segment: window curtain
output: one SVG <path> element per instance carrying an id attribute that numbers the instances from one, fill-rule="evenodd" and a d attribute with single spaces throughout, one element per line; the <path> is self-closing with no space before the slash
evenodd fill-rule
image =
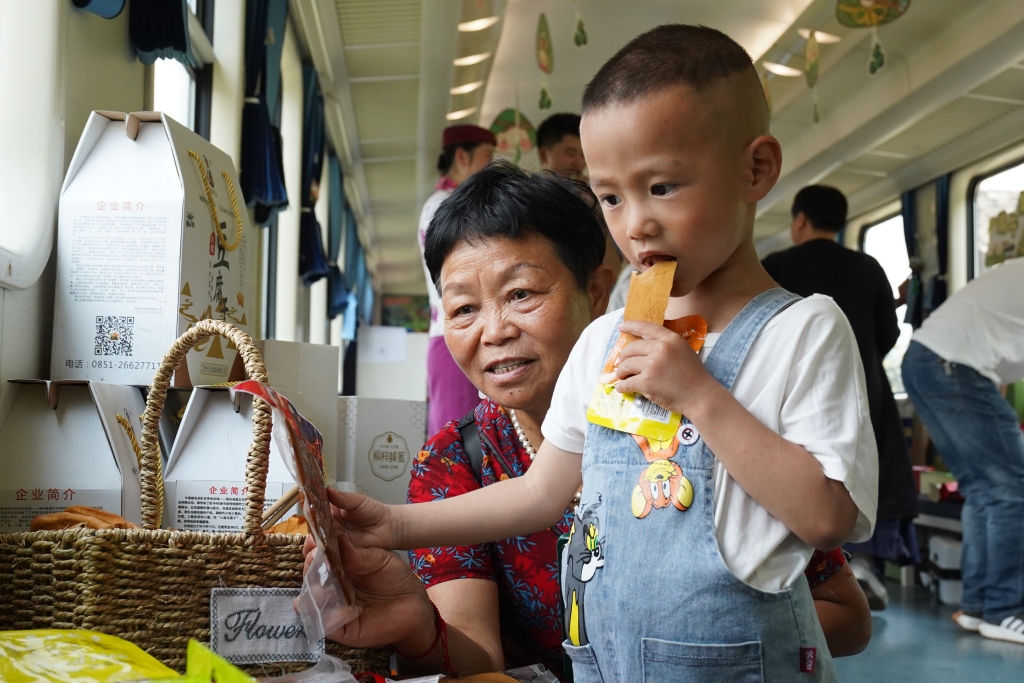
<path id="1" fill-rule="evenodd" d="M 912 272 L 906 299 L 907 307 L 905 322 L 909 324 L 915 329 L 919 328 L 923 318 L 923 300 L 919 261 L 917 253 L 917 215 L 916 217 L 915 191 L 909 191 L 901 194 L 901 211 L 907 252 L 911 265 Z"/>
<path id="2" fill-rule="evenodd" d="M 328 241 L 328 318 L 332 319 L 343 313 L 347 304 L 348 289 L 345 277 L 338 265 L 344 233 L 345 223 L 349 210 L 344 197 L 341 166 L 337 157 L 332 154 L 328 156 L 329 198 Z"/>
<path id="3" fill-rule="evenodd" d="M 923 306 L 923 318 L 927 316 L 944 302 L 947 296 L 948 239 L 949 225 L 949 198 L 951 178 L 951 174 L 947 174 L 936 181 L 935 209 L 936 215 L 936 242 L 938 273 L 929 281 Z"/>
<path id="4" fill-rule="evenodd" d="M 271 106 L 278 119 L 280 108 L 280 45 L 283 40 L 287 13 L 287 0 L 249 0 L 246 4 L 245 97 L 242 120 L 242 129 L 240 183 L 248 206 L 254 208 L 255 222 L 261 226 L 271 221 L 275 213 L 289 204 L 284 182 L 280 131 L 271 116 Z M 268 85 L 273 86 L 273 100 L 268 100 Z"/>
<path id="5" fill-rule="evenodd" d="M 190 68 L 198 68 L 202 65 L 193 57 L 188 31 L 188 8 L 185 0 L 132 0 L 129 13 L 129 38 L 141 63 L 148 65 L 153 64 L 158 58 L 175 59 Z M 99 6 L 104 3 L 87 3 Z"/>
<path id="6" fill-rule="evenodd" d="M 328 263 L 323 250 L 322 231 L 314 212 L 314 208 L 320 193 L 319 183 L 322 177 L 325 136 L 323 102 L 315 69 L 311 63 L 303 63 L 304 116 L 302 162 L 302 203 L 300 225 L 299 275 L 304 285 L 309 286 L 328 275 Z"/>

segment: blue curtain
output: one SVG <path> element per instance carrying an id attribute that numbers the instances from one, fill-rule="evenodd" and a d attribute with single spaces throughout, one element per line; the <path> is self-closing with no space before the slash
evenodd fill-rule
<path id="1" fill-rule="evenodd" d="M 917 222 L 915 198 L 915 191 L 909 191 L 901 194 L 901 211 L 907 251 L 912 267 L 911 280 L 908 287 L 906 300 L 907 306 L 905 321 L 917 330 L 923 320 L 923 307 L 922 286 L 919 267 L 915 267 L 917 260 Z"/>
<path id="2" fill-rule="evenodd" d="M 197 68 L 201 65 L 193 58 L 187 26 L 188 7 L 185 0 L 148 0 L 144 2 L 135 0 L 131 3 L 129 15 L 129 37 L 139 59 L 143 64 L 153 64 L 158 58 L 175 59 L 188 67 Z M 103 3 L 90 3 L 98 6 Z"/>
<path id="3" fill-rule="evenodd" d="M 322 177 L 325 138 L 323 102 L 315 69 L 311 63 L 305 63 L 303 67 L 304 91 L 304 115 L 302 165 L 302 209 L 300 227 L 299 273 L 303 283 L 308 286 L 328 275 L 328 264 L 323 250 L 322 231 L 314 212 L 314 208 L 320 193 L 319 183 Z"/>
<path id="4" fill-rule="evenodd" d="M 348 210 L 343 191 L 342 174 L 339 159 L 331 153 L 328 157 L 329 195 L 328 241 L 328 318 L 332 319 L 343 313 L 347 302 L 348 289 L 346 280 L 338 265 L 338 260 L 344 233 L 344 225 Z"/>
<path id="5" fill-rule="evenodd" d="M 289 205 L 284 180 L 280 131 L 271 116 L 271 108 L 279 116 L 280 84 L 280 44 L 283 40 L 285 23 L 287 16 L 287 0 L 250 0 L 246 3 L 245 98 L 242 120 L 242 128 L 240 184 L 248 206 L 253 207 L 257 224 L 263 225 L 270 221 L 276 212 Z M 275 84 L 274 100 L 268 100 L 267 84 Z"/>
<path id="6" fill-rule="evenodd" d="M 951 173 L 937 179 L 935 203 L 936 211 L 936 240 L 938 267 L 938 274 L 932 278 L 928 285 L 923 306 L 923 316 L 926 317 L 946 300 L 947 292 L 948 242 L 949 220 L 949 198 Z"/>

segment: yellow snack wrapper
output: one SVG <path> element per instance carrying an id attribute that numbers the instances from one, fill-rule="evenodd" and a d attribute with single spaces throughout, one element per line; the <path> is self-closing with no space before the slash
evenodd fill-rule
<path id="1" fill-rule="evenodd" d="M 114 683 L 160 679 L 180 680 L 178 674 L 133 644 L 114 636 L 87 630 L 29 630 L 0 632 L 0 681 L 7 683 Z"/>
<path id="2" fill-rule="evenodd" d="M 612 429 L 663 441 L 670 441 L 679 427 L 682 416 L 658 405 L 640 394 L 622 393 L 615 390 L 616 379 L 615 372 L 622 349 L 637 338 L 632 335 L 621 333 L 610 352 L 587 411 L 587 421 Z M 699 351 L 706 337 L 708 323 L 700 316 L 691 316 L 669 321 L 664 320 L 675 269 L 675 262 L 660 262 L 641 275 L 633 274 L 623 320 L 636 320 L 661 324 L 683 336 L 695 351 Z"/>
<path id="3" fill-rule="evenodd" d="M 255 680 L 226 660 L 211 651 L 197 641 L 193 639 L 188 642 L 186 673 L 180 677 L 148 679 L 144 683 L 256 683 Z"/>

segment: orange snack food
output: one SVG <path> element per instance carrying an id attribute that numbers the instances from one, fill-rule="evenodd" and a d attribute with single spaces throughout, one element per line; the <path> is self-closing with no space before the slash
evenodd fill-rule
<path id="1" fill-rule="evenodd" d="M 305 518 L 300 515 L 294 515 L 291 517 L 281 521 L 271 527 L 266 532 L 272 534 L 294 534 L 307 535 L 309 532 L 309 527 Z"/>
<path id="2" fill-rule="evenodd" d="M 60 530 L 78 527 L 96 529 L 135 529 L 140 528 L 118 515 L 94 508 L 85 506 L 70 506 L 61 512 L 36 516 L 32 521 L 30 527 L 31 531 Z"/>

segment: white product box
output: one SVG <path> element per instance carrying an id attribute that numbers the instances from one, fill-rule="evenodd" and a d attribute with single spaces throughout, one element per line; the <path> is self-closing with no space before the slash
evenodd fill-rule
<path id="1" fill-rule="evenodd" d="M 141 415 L 146 406 L 138 387 L 81 381 L 50 382 L 34 380 L 11 380 L 0 403 L 0 532 L 28 531 L 32 518 L 38 515 L 58 512 L 72 505 L 84 505 L 119 514 L 129 521 L 141 526 L 141 489 L 138 460 L 127 431 L 141 439 Z"/>
<path id="2" fill-rule="evenodd" d="M 929 559 L 938 568 L 944 570 L 960 570 L 961 566 L 962 541 L 946 536 L 935 534 L 929 538 Z"/>
<path id="3" fill-rule="evenodd" d="M 351 483 L 357 491 L 387 504 L 405 504 L 412 465 L 426 439 L 426 403 L 422 401 L 352 397 L 338 397 L 338 440 L 340 445 L 337 468 L 339 478 Z"/>
<path id="4" fill-rule="evenodd" d="M 244 503 L 247 489 L 245 480 L 246 460 L 253 439 L 252 418 L 252 396 L 241 393 L 232 393 L 225 387 L 198 387 L 193 390 L 177 432 L 165 470 L 165 505 L 163 527 L 189 531 L 237 532 L 243 529 Z M 265 508 L 269 506 L 293 486 L 295 480 L 285 465 L 275 442 L 271 438 L 269 466 L 265 496 Z M 281 391 L 294 401 L 297 397 L 294 393 Z"/>
<path id="5" fill-rule="evenodd" d="M 288 396 L 302 415 L 312 422 L 322 435 L 326 483 L 333 484 L 336 480 L 337 426 L 338 412 L 336 407 L 338 394 L 337 380 L 340 360 L 340 349 L 334 346 L 273 340 L 263 340 L 256 343 L 263 357 L 270 382 L 275 389 Z"/>
<path id="6" fill-rule="evenodd" d="M 161 113 L 92 112 L 64 180 L 59 205 L 56 284 L 51 379 L 82 379 L 148 386 L 163 355 L 178 336 L 201 318 L 226 320 L 251 334 L 257 334 L 258 232 L 250 223 L 231 158 L 202 138 Z M 177 386 L 216 384 L 230 379 L 238 351 L 217 336 L 192 350 L 174 378 Z M 223 240 L 217 235 L 200 166 L 205 170 Z M 232 190 L 240 210 L 236 216 L 232 204 Z"/>
<path id="7" fill-rule="evenodd" d="M 356 385 L 356 396 L 378 399 L 400 399 L 424 402 L 427 398 L 427 384 L 426 367 L 429 338 L 426 333 L 409 333 L 402 327 L 379 326 L 360 326 L 358 330 Z"/>

